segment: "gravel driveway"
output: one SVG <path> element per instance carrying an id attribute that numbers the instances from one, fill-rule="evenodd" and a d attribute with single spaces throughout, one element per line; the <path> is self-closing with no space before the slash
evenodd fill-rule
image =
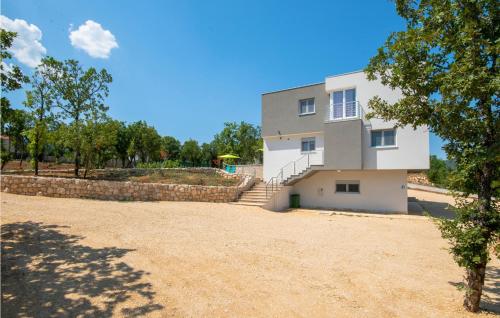
<path id="1" fill-rule="evenodd" d="M 23 196 L 2 193 L 2 316 L 95 317 L 125 316 L 178 317 L 451 317 L 470 316 L 461 309 L 462 293 L 454 287 L 462 279 L 463 271 L 455 265 L 436 227 L 425 218 L 417 216 L 400 216 L 382 217 L 330 215 L 307 212 L 273 213 L 258 208 L 223 204 L 184 202 L 115 202 Z M 499 310 L 500 264 L 496 258 L 489 268 L 484 307 Z M 480 316 L 493 315 L 483 312 Z"/>

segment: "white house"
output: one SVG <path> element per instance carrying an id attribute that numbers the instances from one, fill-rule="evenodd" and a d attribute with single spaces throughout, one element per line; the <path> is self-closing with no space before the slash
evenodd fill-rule
<path id="1" fill-rule="evenodd" d="M 429 168 L 429 135 L 427 127 L 418 127 L 415 131 L 412 127 L 394 128 L 394 123 L 378 119 L 367 120 L 365 114 L 369 112 L 368 101 L 376 95 L 390 102 L 397 101 L 402 94 L 383 85 L 378 81 L 368 81 L 362 71 L 326 77 L 325 82 L 286 89 L 262 94 L 262 136 L 264 140 L 264 162 L 263 175 L 267 193 L 272 196 L 267 205 L 269 209 L 278 210 L 288 207 L 289 194 L 299 194 L 301 206 L 309 208 L 324 208 L 407 213 L 407 193 L 406 184 L 407 170 L 421 170 Z"/>

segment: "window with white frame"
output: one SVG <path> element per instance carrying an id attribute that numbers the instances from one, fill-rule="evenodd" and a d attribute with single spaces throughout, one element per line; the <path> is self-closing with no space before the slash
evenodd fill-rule
<path id="1" fill-rule="evenodd" d="M 351 180 L 352 181 L 337 181 L 336 184 L 336 193 L 360 193 L 360 182 Z"/>
<path id="2" fill-rule="evenodd" d="M 358 117 L 358 109 L 356 99 L 356 89 L 349 89 L 336 91 L 332 92 L 330 96 L 331 110 L 331 119 L 337 120 L 340 119 L 353 118 Z"/>
<path id="3" fill-rule="evenodd" d="M 374 147 L 384 147 L 395 146 L 396 144 L 396 134 L 395 129 L 389 129 L 385 130 L 372 130 L 371 133 L 371 146 Z"/>
<path id="4" fill-rule="evenodd" d="M 315 112 L 315 107 L 314 98 L 309 98 L 307 99 L 303 99 L 299 101 L 299 115 L 303 115 L 316 113 Z"/>
<path id="5" fill-rule="evenodd" d="M 301 152 L 310 152 L 315 151 L 315 138 L 313 137 L 309 138 L 302 138 L 301 143 Z"/>

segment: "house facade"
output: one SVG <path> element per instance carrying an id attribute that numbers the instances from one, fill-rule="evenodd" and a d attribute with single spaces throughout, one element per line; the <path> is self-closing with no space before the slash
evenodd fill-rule
<path id="1" fill-rule="evenodd" d="M 324 82 L 262 94 L 262 135 L 264 142 L 264 159 L 263 178 L 267 185 L 266 189 L 273 197 L 268 204 L 269 209 L 279 210 L 287 207 L 289 194 L 300 194 L 301 207 L 374 211 L 407 213 L 407 195 L 406 182 L 407 170 L 423 170 L 429 168 L 429 133 L 427 127 L 409 127 L 395 128 L 394 123 L 375 118 L 369 120 L 364 116 L 369 112 L 368 101 L 376 95 L 389 102 L 395 102 L 401 97 L 401 93 L 383 85 L 378 81 L 367 81 L 364 71 L 327 77 Z"/>

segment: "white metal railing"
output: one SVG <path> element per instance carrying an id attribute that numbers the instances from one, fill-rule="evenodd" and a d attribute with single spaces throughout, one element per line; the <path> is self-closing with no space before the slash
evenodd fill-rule
<path id="1" fill-rule="evenodd" d="M 285 182 L 286 180 L 295 175 L 298 175 L 307 169 L 312 165 L 321 165 L 324 161 L 323 154 L 323 150 L 317 150 L 305 154 L 298 159 L 290 162 L 285 165 L 280 169 L 278 174 L 270 179 L 266 184 L 266 198 L 268 197 L 279 188 L 279 186 Z"/>
<path id="2" fill-rule="evenodd" d="M 330 104 L 326 109 L 325 116 L 325 121 L 329 122 L 331 121 L 344 120 L 351 119 L 362 118 L 362 108 L 357 100 L 356 101 L 348 102 L 334 104 Z"/>

